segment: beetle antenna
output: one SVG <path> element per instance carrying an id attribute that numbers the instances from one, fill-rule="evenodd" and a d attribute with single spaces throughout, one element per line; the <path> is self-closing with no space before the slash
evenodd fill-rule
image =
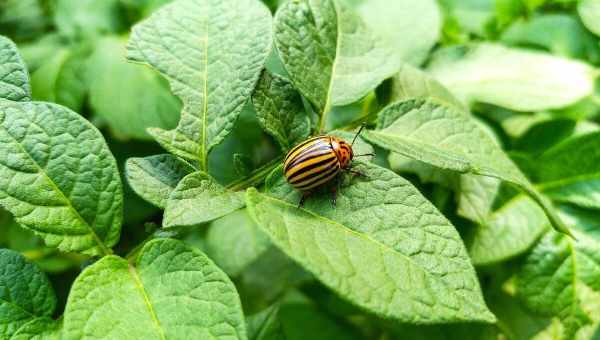
<path id="1" fill-rule="evenodd" d="M 367 153 L 365 154 L 355 155 L 354 157 L 370 156 L 374 156 L 377 154 L 373 153 Z"/>
<path id="2" fill-rule="evenodd" d="M 356 134 L 352 141 L 351 146 L 352 147 L 358 136 L 359 136 L 366 124 L 367 123 L 363 123 L 360 128 L 358 132 Z"/>

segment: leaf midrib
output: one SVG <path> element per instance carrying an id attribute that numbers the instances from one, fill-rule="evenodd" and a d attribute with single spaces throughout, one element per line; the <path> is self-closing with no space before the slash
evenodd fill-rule
<path id="1" fill-rule="evenodd" d="M 154 325 L 159 336 L 161 340 L 166 340 L 166 338 L 153 306 L 140 278 L 135 267 L 132 264 L 128 263 L 128 270 L 133 280 L 136 287 L 142 296 L 143 299 L 148 311 L 151 316 Z"/>
<path id="2" fill-rule="evenodd" d="M 340 22 L 338 5 L 335 0 L 329 0 L 332 2 L 336 16 L 336 48 L 332 66 L 331 71 L 326 98 L 325 105 L 321 114 L 319 125 L 319 133 L 323 133 L 327 122 L 327 116 L 330 110 L 331 104 L 331 94 L 333 89 L 334 79 L 335 74 L 337 67 L 339 59 L 338 55 L 340 50 L 341 33 L 340 32 Z M 312 8 L 309 4 L 309 8 L 310 6 L 312 12 Z"/>
<path id="3" fill-rule="evenodd" d="M 203 113 L 202 111 L 203 119 L 202 127 L 203 131 L 202 134 L 203 142 L 201 146 L 202 150 L 201 160 L 201 167 L 203 171 L 208 171 L 208 161 L 207 148 L 208 138 L 206 134 L 207 130 L 207 121 L 208 99 L 208 41 L 209 19 L 206 15 L 205 26 L 205 33 L 203 38 L 204 42 L 204 58 L 203 62 L 204 66 L 203 93 Z"/>
<path id="4" fill-rule="evenodd" d="M 50 184 L 60 196 L 64 199 L 67 204 L 66 206 L 75 216 L 81 223 L 89 229 L 90 233 L 96 242 L 101 251 L 106 255 L 111 254 L 111 251 L 107 248 L 91 226 L 87 223 L 71 203 L 71 201 L 67 197 L 51 178 L 48 175 L 40 165 L 33 158 L 29 153 L 21 144 L 10 132 L 9 130 L 5 128 L 3 124 L 0 124 L 2 128 L 13 141 L 34 165 L 38 171 L 38 173 L 44 176 L 48 180 Z"/>
<path id="5" fill-rule="evenodd" d="M 440 283 L 450 291 L 458 300 L 468 304 L 473 301 L 463 299 L 462 296 L 454 294 L 454 290 L 447 286 L 445 282 L 424 269 L 410 257 L 375 239 L 366 234 L 360 233 L 342 224 L 303 208 L 299 208 L 304 212 L 328 224 L 334 224 L 341 228 L 345 233 L 354 235 L 358 237 L 380 246 L 382 250 L 391 253 L 398 255 L 404 258 L 416 268 L 425 274 L 428 278 L 432 278 L 432 280 Z M 286 202 L 257 192 L 261 197 L 274 201 L 290 208 L 297 209 L 297 207 Z M 458 310 L 455 313 L 460 315 Z M 481 308 L 474 308 L 477 310 Z"/>

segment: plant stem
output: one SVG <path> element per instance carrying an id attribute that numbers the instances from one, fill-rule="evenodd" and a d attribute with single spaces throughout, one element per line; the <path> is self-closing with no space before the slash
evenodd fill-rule
<path id="1" fill-rule="evenodd" d="M 228 185 L 227 184 L 227 188 L 234 191 L 242 190 L 246 188 L 257 184 L 262 182 L 266 177 L 269 174 L 278 166 L 280 165 L 284 155 L 280 155 L 280 156 L 276 158 L 268 163 L 254 170 L 251 174 L 246 177 L 239 180 L 233 182 Z"/>

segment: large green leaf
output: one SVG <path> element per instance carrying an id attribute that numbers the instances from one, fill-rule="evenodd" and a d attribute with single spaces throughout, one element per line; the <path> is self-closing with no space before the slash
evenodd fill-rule
<path id="1" fill-rule="evenodd" d="M 301 97 L 288 80 L 280 76 L 264 71 L 252 97 L 252 101 L 256 110 L 256 115 L 262 127 L 275 138 L 284 151 L 289 149 L 308 137 L 310 133 L 310 121 L 303 104 Z"/>
<path id="2" fill-rule="evenodd" d="M 26 261 L 25 257 L 14 251 L 6 249 L 0 249 L 0 294 L 0 338 L 7 339 L 29 322 L 40 317 L 48 317 L 52 315 L 55 309 L 57 303 L 55 293 L 46 276 L 37 266 Z"/>
<path id="3" fill-rule="evenodd" d="M 536 175 L 540 190 L 553 199 L 557 201 L 573 203 L 588 208 L 600 209 L 600 132 L 594 132 L 573 137 L 543 153 L 536 161 Z"/>
<path id="4" fill-rule="evenodd" d="M 145 130 L 150 127 L 157 127 L 166 129 L 175 127 L 179 119 L 181 105 L 178 99 L 169 92 L 168 85 L 164 79 L 148 68 L 128 63 L 123 56 L 126 41 L 115 37 L 106 37 L 97 42 L 95 46 L 95 51 L 90 58 L 88 65 L 90 88 L 90 104 L 96 114 L 103 118 L 117 135 L 126 138 L 149 139 L 150 137 Z"/>
<path id="5" fill-rule="evenodd" d="M 134 27 L 127 49 L 127 56 L 131 60 L 148 64 L 158 70 L 169 80 L 172 90 L 183 101 L 183 109 L 178 127 L 174 130 L 150 129 L 150 134 L 165 148 L 178 156 L 199 163 L 200 169 L 206 171 L 208 152 L 230 132 L 237 117 L 250 96 L 271 49 L 271 15 L 263 4 L 255 0 L 177 0 L 161 8 L 150 17 Z"/>
<path id="6" fill-rule="evenodd" d="M 278 169 L 267 179 L 268 197 L 250 189 L 247 194 L 248 209 L 257 223 L 283 251 L 311 272 L 325 284 L 356 304 L 380 315 L 414 323 L 429 323 L 465 320 L 493 321 L 493 317 L 487 310 L 481 296 L 477 280 L 462 242 L 454 227 L 410 183 L 389 170 L 361 162 L 358 169 L 369 174 L 367 179 L 346 179 L 352 182 L 341 185 L 335 209 L 330 205 L 328 194 L 316 194 L 306 200 L 306 210 L 297 208 L 299 193 L 288 185 Z"/>
<path id="7" fill-rule="evenodd" d="M 542 209 L 532 200 L 527 196 L 519 195 L 485 218 L 475 230 L 469 248 L 469 253 L 474 265 L 484 265 L 503 261 L 521 254 L 532 247 L 549 225 Z"/>
<path id="8" fill-rule="evenodd" d="M 554 211 L 549 201 L 539 194 L 529 181 L 509 158 L 487 133 L 476 124 L 472 118 L 456 109 L 425 100 L 409 100 L 392 104 L 379 113 L 381 118 L 391 122 L 395 118 L 394 123 L 379 131 L 367 131 L 363 134 L 370 141 L 382 147 L 405 156 L 445 169 L 465 173 L 487 176 L 504 180 L 517 186 L 527 193 L 542 207 L 555 228 L 561 232 L 570 233 Z"/>
<path id="9" fill-rule="evenodd" d="M 163 222 L 163 227 L 195 226 L 218 218 L 226 215 L 244 206 L 244 199 L 243 192 L 237 192 L 231 191 L 223 187 L 219 184 L 211 177 L 203 172 L 195 172 L 183 178 L 172 192 L 167 200 Z"/>
<path id="10" fill-rule="evenodd" d="M 373 31 L 387 39 L 388 44 L 395 49 L 396 57 L 404 62 L 416 65 L 421 64 L 426 58 L 430 50 L 437 42 L 440 36 L 442 21 L 440 10 L 435 0 L 422 0 L 418 1 L 406 0 L 362 0 L 357 8 L 361 16 Z"/>
<path id="11" fill-rule="evenodd" d="M 228 278 L 206 255 L 180 241 L 167 239 L 152 240 L 145 245 L 134 264 L 116 256 L 107 256 L 84 270 L 74 283 L 65 309 L 63 339 L 246 339 L 245 325 L 240 302 L 234 286 Z"/>
<path id="12" fill-rule="evenodd" d="M 20 103 L 0 100 L 0 204 L 14 215 L 18 223 L 32 230 L 44 239 L 47 244 L 65 251 L 77 251 L 92 255 L 110 253 L 109 249 L 118 241 L 121 227 L 123 200 L 121 182 L 115 161 L 99 131 L 78 114 L 58 105 L 35 102 Z"/>
<path id="13" fill-rule="evenodd" d="M 275 43 L 282 61 L 295 86 L 317 109 L 321 117 L 320 130 L 324 132 L 327 114 L 333 105 L 351 104 L 365 96 L 384 80 L 397 71 L 400 66 L 400 59 L 396 57 L 394 50 L 387 47 L 383 39 L 373 34 L 357 14 L 336 0 L 302 0 L 300 1 L 289 1 L 278 9 L 275 19 Z"/>
<path id="14" fill-rule="evenodd" d="M 32 320 L 19 329 L 9 340 L 61 340 L 61 323 L 47 317 L 41 317 Z"/>
<path id="15" fill-rule="evenodd" d="M 182 179 L 187 175 L 194 172 L 194 168 L 184 161 L 170 154 L 161 154 L 142 158 L 131 158 L 126 161 L 125 169 L 128 183 L 139 196 L 158 207 L 165 208 L 168 197 Z"/>
<path id="16" fill-rule="evenodd" d="M 600 243 L 583 234 L 577 233 L 577 242 L 558 234 L 547 234 L 527 258 L 518 276 L 518 293 L 522 300 L 529 309 L 541 315 L 558 317 L 562 325 L 562 339 L 572 339 L 579 329 L 593 320 L 584 307 L 586 291 L 600 292 L 600 258 L 599 254 Z"/>
<path id="17" fill-rule="evenodd" d="M 484 43 L 470 47 L 455 47 L 439 51 L 433 58 L 428 68 L 432 75 L 461 99 L 467 102 L 484 102 L 519 111 L 533 111 L 565 107 L 593 93 L 595 70 L 585 63 L 554 56 L 544 53 L 505 47 L 496 44 Z"/>
<path id="18" fill-rule="evenodd" d="M 581 19 L 586 27 L 592 32 L 600 36 L 600 1 L 596 0 L 581 0 L 578 5 L 578 12 Z"/>
<path id="19" fill-rule="evenodd" d="M 27 68 L 20 55 L 15 44 L 7 38 L 0 36 L 0 98 L 16 101 L 26 101 L 31 99 L 31 91 L 29 83 L 29 78 Z"/>

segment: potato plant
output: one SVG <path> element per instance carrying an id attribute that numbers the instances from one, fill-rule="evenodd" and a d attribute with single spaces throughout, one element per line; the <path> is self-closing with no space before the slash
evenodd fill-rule
<path id="1" fill-rule="evenodd" d="M 261 0 L 4 0 L 0 8 L 0 339 L 480 339 L 597 339 L 600 335 L 600 96 L 597 88 L 600 62 L 600 0 Z M 323 184 L 299 206 L 301 195 L 284 177 L 283 160 L 288 151 L 311 136 L 328 135 L 351 142 L 360 126 L 365 128 L 352 146 L 355 154 L 375 155 L 352 160 L 352 166 L 365 177 L 341 171 L 338 180 Z M 337 185 L 337 204 L 331 204 L 331 188 Z"/>

